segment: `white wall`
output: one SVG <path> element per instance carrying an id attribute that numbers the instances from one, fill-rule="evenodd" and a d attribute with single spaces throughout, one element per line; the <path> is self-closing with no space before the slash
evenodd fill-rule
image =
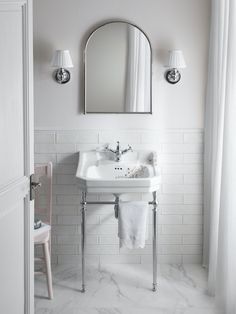
<path id="1" fill-rule="evenodd" d="M 35 105 L 35 116 L 36 138 L 35 159 L 38 164 L 52 160 L 54 165 L 53 206 L 53 263 L 78 263 L 80 248 L 79 244 L 80 226 L 79 198 L 74 176 L 77 162 L 77 151 L 91 149 L 106 142 L 120 140 L 123 145 L 129 144 L 138 149 L 154 149 L 158 151 L 163 181 L 158 197 L 160 202 L 159 217 L 159 262 L 200 262 L 202 249 L 202 153 L 203 119 L 206 77 L 210 5 L 210 0 L 85 0 L 34 0 Z M 95 26 L 112 19 L 119 19 L 131 21 L 143 29 L 149 37 L 153 48 L 153 115 L 83 115 L 83 67 L 82 56 L 86 38 Z M 112 206 L 96 206 L 88 209 L 89 221 L 88 253 L 90 261 L 96 262 L 135 263 L 147 263 L 151 261 L 151 239 L 144 250 L 126 251 L 119 251 L 117 241 L 117 228 Z M 69 84 L 62 86 L 54 82 L 50 62 L 53 50 L 60 49 L 70 49 L 75 67 L 72 71 L 72 79 Z M 182 71 L 182 80 L 175 86 L 169 84 L 163 79 L 164 70 L 163 65 L 167 50 L 174 48 L 183 49 L 188 67 Z M 147 199 L 147 195 L 135 195 L 135 199 Z M 100 197 L 92 195 L 96 199 Z"/>
<path id="2" fill-rule="evenodd" d="M 104 128 L 155 128 L 159 127 L 170 128 L 203 128 L 203 120 L 207 59 L 210 0 L 98 0 L 34 0 L 34 31 L 35 71 L 35 128 L 40 129 L 80 129 L 91 128 L 95 129 Z M 83 67 L 82 54 L 86 39 L 90 32 L 99 24 L 112 19 L 119 19 L 131 21 L 143 29 L 149 37 L 153 48 L 153 116 L 134 115 L 130 116 L 102 115 L 93 115 L 85 116 L 80 113 L 83 107 Z M 75 67 L 72 71 L 72 81 L 65 86 L 61 86 L 53 81 L 50 60 L 54 49 L 65 49 L 70 49 Z M 163 77 L 164 67 L 163 69 L 164 59 L 167 49 L 178 48 L 183 50 L 188 67 L 182 71 L 182 81 L 175 86 L 168 84 Z"/>

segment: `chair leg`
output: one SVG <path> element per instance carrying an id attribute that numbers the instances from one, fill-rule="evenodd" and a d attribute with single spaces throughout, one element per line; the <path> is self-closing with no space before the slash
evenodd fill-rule
<path id="1" fill-rule="evenodd" d="M 49 299 L 53 299 L 52 279 L 51 266 L 50 254 L 49 249 L 49 244 L 50 243 L 47 242 L 43 243 L 43 248 L 45 260 L 46 272 L 47 285 L 48 289 L 48 293 Z"/>

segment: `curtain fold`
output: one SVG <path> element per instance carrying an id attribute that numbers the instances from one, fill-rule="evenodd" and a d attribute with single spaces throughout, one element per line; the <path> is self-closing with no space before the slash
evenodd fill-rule
<path id="1" fill-rule="evenodd" d="M 219 307 L 224 314 L 236 314 L 236 91 L 236 64 L 235 60 L 236 56 L 236 7 L 235 0 L 212 0 L 212 12 L 210 40 L 209 65 L 206 108 L 205 117 L 205 149 L 204 172 L 204 242 L 203 263 L 209 269 L 208 284 L 208 290 L 210 295 L 215 295 Z"/>
<path id="2" fill-rule="evenodd" d="M 128 27 L 128 43 L 127 62 L 126 85 L 125 110 L 127 112 L 150 112 L 150 48 L 147 39 L 140 30 L 132 26 L 133 27 Z"/>

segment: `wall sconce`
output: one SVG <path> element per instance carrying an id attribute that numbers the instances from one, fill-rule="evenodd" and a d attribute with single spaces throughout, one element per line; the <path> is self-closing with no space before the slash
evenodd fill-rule
<path id="1" fill-rule="evenodd" d="M 56 50 L 53 55 L 52 61 L 51 62 L 51 66 L 54 67 L 58 68 L 55 72 L 54 79 L 60 84 L 64 84 L 70 81 L 70 76 L 71 78 L 70 72 L 66 69 L 64 68 L 73 68 L 73 65 L 69 50 Z"/>
<path id="2" fill-rule="evenodd" d="M 169 55 L 168 62 L 166 66 L 167 67 L 170 69 L 166 71 L 165 76 L 166 80 L 171 84 L 176 84 L 181 79 L 181 75 L 178 69 L 182 68 L 186 68 L 186 65 L 182 50 L 171 50 L 170 52 L 169 50 Z"/>

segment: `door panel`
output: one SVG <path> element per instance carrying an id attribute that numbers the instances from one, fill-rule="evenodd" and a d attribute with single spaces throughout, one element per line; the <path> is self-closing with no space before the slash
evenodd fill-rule
<path id="1" fill-rule="evenodd" d="M 0 170 L 0 187 L 24 175 L 23 134 L 23 82 L 22 31 L 22 10 L 19 5 L 14 11 L 0 10 L 0 52 L 1 50 L 0 65 L 1 72 L 0 79 L 0 84 L 1 88 L 0 93 L 0 142 L 1 146 L 4 150 L 1 155 Z"/>
<path id="2" fill-rule="evenodd" d="M 24 289 L 21 288 L 24 287 L 24 250 L 22 249 L 24 246 L 24 234 L 22 226 L 24 223 L 24 201 L 21 200 L 13 206 L 13 208 L 9 209 L 7 214 L 1 219 L 1 235 L 0 240 L 1 254 L 0 283 L 4 283 L 4 288 L 1 292 L 1 305 L 3 309 L 7 309 L 7 313 L 15 313 L 24 314 Z"/>
<path id="3" fill-rule="evenodd" d="M 5 1 L 0 0 L 0 67 L 1 71 L 0 80 L 0 253 L 0 312 L 10 314 L 33 314 L 33 205 L 29 199 L 29 178 L 33 165 L 33 129 L 32 58 L 32 15 L 31 0 Z"/>

